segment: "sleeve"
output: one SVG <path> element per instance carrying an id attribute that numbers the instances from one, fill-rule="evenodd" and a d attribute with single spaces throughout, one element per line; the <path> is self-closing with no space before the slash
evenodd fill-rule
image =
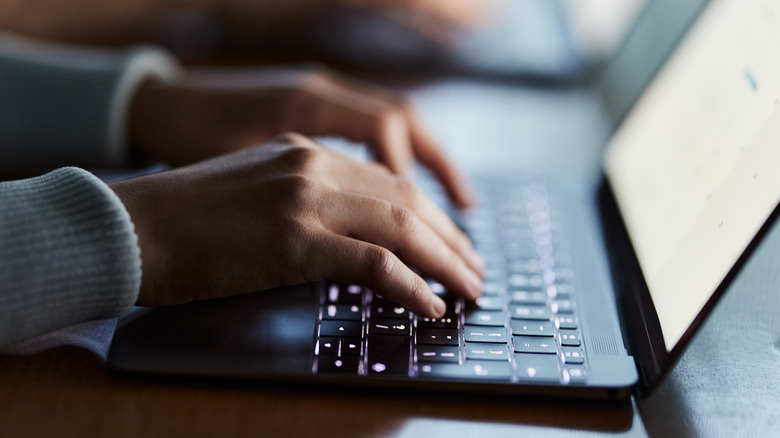
<path id="1" fill-rule="evenodd" d="M 147 46 L 130 48 L 123 51 L 90 49 L 60 44 L 46 43 L 0 32 L 0 173 L 10 173 L 17 169 L 25 169 L 71 165 L 86 167 L 113 167 L 126 165 L 128 161 L 125 126 L 130 101 L 136 87 L 143 81 L 151 78 L 166 81 L 176 79 L 179 71 L 176 61 L 163 50 Z"/>
<path id="2" fill-rule="evenodd" d="M 116 317 L 130 310 L 137 299 L 141 281 L 141 258 L 134 227 L 124 206 L 112 190 L 95 176 L 82 169 L 63 168 L 36 178 L 0 183 L 0 346 L 80 322 Z"/>

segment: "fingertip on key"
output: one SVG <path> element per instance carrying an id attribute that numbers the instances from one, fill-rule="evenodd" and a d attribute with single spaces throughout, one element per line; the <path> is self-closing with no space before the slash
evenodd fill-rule
<path id="1" fill-rule="evenodd" d="M 438 296 L 437 295 L 433 295 L 433 305 L 436 319 L 441 317 L 445 314 L 446 310 L 446 305 L 444 301 Z"/>

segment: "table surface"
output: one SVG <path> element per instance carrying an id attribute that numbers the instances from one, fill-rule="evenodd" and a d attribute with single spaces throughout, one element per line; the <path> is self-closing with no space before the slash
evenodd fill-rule
<path id="1" fill-rule="evenodd" d="M 319 387 L 314 388 L 263 383 L 127 377 L 113 374 L 104 361 L 104 345 L 81 346 L 61 345 L 32 355 L 0 355 L 0 437 L 42 436 L 243 436 L 247 435 L 363 437 L 512 436 L 587 436 L 591 435 L 666 436 L 763 436 L 780 434 L 780 378 L 780 268 L 780 229 L 775 225 L 753 255 L 669 375 L 649 398 L 611 403 L 587 401 L 416 393 Z M 588 126 L 587 115 L 579 114 L 574 103 L 583 97 L 580 92 L 560 91 L 561 104 L 545 107 L 539 90 L 503 90 L 498 86 L 483 90 L 485 99 L 507 99 L 507 93 L 517 93 L 516 98 L 540 99 L 538 110 L 560 113 L 563 106 L 572 108 L 558 116 L 576 138 L 578 126 Z M 555 137 L 558 124 L 541 133 L 537 113 L 529 121 L 514 127 L 513 138 L 543 141 L 547 135 L 552 146 L 543 154 L 519 147 L 515 152 L 528 166 L 543 166 L 547 158 L 571 147 Z M 443 83 L 419 92 L 421 111 L 445 142 L 464 143 L 464 138 L 446 138 L 447 119 L 437 119 L 437 100 L 427 97 L 481 90 L 480 85 Z M 490 118 L 478 104 L 461 110 L 460 118 Z M 576 160 L 584 169 L 598 164 L 593 153 L 584 153 Z M 463 159 L 456 145 L 453 154 Z"/>

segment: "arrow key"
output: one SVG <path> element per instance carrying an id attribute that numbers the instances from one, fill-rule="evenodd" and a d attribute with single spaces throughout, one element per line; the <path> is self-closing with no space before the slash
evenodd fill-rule
<path id="1" fill-rule="evenodd" d="M 550 338 L 533 336 L 513 336 L 514 346 L 514 351 L 518 353 L 530 353 L 553 354 L 557 354 L 557 347 L 554 338 Z"/>
<path id="2" fill-rule="evenodd" d="M 354 321 L 342 321 L 329 320 L 321 322 L 320 332 L 320 336 L 329 337 L 343 337 L 362 338 L 362 329 L 363 325 L 362 322 Z"/>

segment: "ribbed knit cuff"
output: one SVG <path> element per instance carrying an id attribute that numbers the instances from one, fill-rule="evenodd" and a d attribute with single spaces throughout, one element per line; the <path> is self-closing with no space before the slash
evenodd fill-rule
<path id="1" fill-rule="evenodd" d="M 124 50 L 100 50 L 40 41 L 0 32 L 0 150 L 4 157 L 0 164 L 0 172 L 44 166 L 76 165 L 86 167 L 113 167 L 126 165 L 128 157 L 126 146 L 126 118 L 135 88 L 146 79 L 169 81 L 178 77 L 179 67 L 175 60 L 164 51 L 150 46 L 137 47 Z"/>
<path id="2" fill-rule="evenodd" d="M 141 258 L 133 225 L 125 208 L 113 191 L 95 176 L 79 168 L 64 168 L 39 177 L 24 180 L 0 183 L 0 346 L 80 322 L 115 317 L 127 312 L 136 301 L 141 281 Z"/>

